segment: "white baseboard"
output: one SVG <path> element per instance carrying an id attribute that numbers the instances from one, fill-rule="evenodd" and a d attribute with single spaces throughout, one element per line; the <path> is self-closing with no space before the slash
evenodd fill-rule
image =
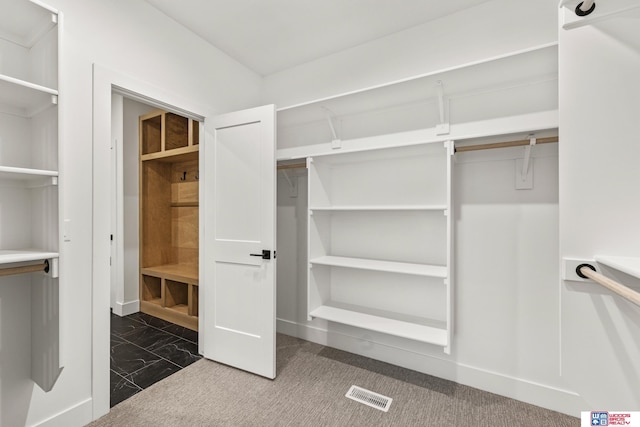
<path id="1" fill-rule="evenodd" d="M 117 302 L 113 308 L 113 313 L 122 316 L 126 316 L 140 311 L 140 304 L 139 300 L 135 300 L 124 303 L 122 302 Z"/>
<path id="2" fill-rule="evenodd" d="M 377 342 L 369 341 L 366 346 L 361 345 L 363 340 L 346 334 L 327 330 L 282 319 L 277 319 L 277 331 L 281 333 L 342 350 L 445 379 L 461 384 L 521 401 L 576 417 L 580 417 L 580 412 L 589 405 L 575 392 L 510 376 L 476 367 L 465 365 L 454 361 L 393 347 Z"/>
<path id="3" fill-rule="evenodd" d="M 92 421 L 92 399 L 90 398 L 82 402 L 45 420 L 33 425 L 35 427 L 81 427 L 86 425 Z"/>

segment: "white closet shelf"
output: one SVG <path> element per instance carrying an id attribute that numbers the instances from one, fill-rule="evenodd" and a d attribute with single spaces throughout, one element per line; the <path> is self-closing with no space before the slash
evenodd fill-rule
<path id="1" fill-rule="evenodd" d="M 431 72 L 377 86 L 369 87 L 278 109 L 278 126 L 286 127 L 326 120 L 326 108 L 338 116 L 361 113 L 373 109 L 384 109 L 417 102 L 424 102 L 425 98 L 437 98 L 437 81 L 443 81 L 447 96 L 470 93 L 490 87 L 498 87 L 506 85 L 504 76 L 519 76 L 523 81 L 557 73 L 557 43 L 550 43 L 482 60 L 431 71 Z"/>
<path id="2" fill-rule="evenodd" d="M 4 179 L 26 181 L 34 181 L 49 177 L 58 177 L 58 171 L 24 168 L 0 166 L 0 179 Z"/>
<path id="3" fill-rule="evenodd" d="M 597 262 L 620 271 L 640 279 L 640 257 L 629 257 L 607 256 L 596 256 L 595 259 Z"/>
<path id="4" fill-rule="evenodd" d="M 46 87 L 5 75 L 0 74 L 0 104 L 5 106 L 10 105 L 14 108 L 20 110 L 20 114 L 28 117 L 32 116 L 57 103 L 58 90 Z"/>
<path id="5" fill-rule="evenodd" d="M 32 47 L 46 34 L 57 25 L 58 19 L 58 12 L 54 9 L 48 7 L 38 2 L 37 5 L 30 1 L 25 1 L 21 2 L 14 2 L 9 9 L 9 13 L 5 13 L 0 16 L 0 26 L 3 30 L 0 33 L 0 38 L 24 47 L 28 49 Z"/>
<path id="6" fill-rule="evenodd" d="M 324 256 L 310 260 L 310 264 L 357 269 L 385 272 L 405 274 L 441 278 L 447 278 L 447 268 L 443 266 L 420 264 L 385 261 L 357 258 L 333 256 Z"/>
<path id="7" fill-rule="evenodd" d="M 31 250 L 0 250 L 0 264 L 7 264 L 14 263 L 35 261 L 58 258 L 59 254 L 55 252 L 42 251 L 35 249 Z"/>
<path id="8" fill-rule="evenodd" d="M 438 327 L 395 319 L 352 310 L 334 307 L 330 305 L 323 305 L 310 312 L 310 316 L 330 321 L 374 331 L 441 346 L 448 346 L 447 331 L 445 327 Z"/>
<path id="9" fill-rule="evenodd" d="M 341 206 L 317 207 L 310 207 L 309 211 L 445 211 L 448 207 L 445 205 L 364 205 L 360 206 L 356 205 L 345 205 Z"/>

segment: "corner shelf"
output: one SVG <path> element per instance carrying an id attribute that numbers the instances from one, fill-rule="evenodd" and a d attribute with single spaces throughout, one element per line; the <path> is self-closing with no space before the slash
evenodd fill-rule
<path id="1" fill-rule="evenodd" d="M 369 314 L 365 312 L 367 309 L 359 307 L 340 308 L 335 306 L 330 302 L 326 305 L 323 305 L 310 312 L 310 316 L 313 317 L 361 328 L 409 339 L 441 346 L 446 347 L 448 344 L 448 333 L 445 323 L 437 327 L 438 322 L 430 322 L 424 318 L 422 325 L 414 317 L 410 321 L 400 320 L 379 315 Z"/>
<path id="2" fill-rule="evenodd" d="M 12 77 L 0 74 L 0 104 L 4 106 L 11 105 L 15 113 L 25 117 L 30 117 L 57 103 L 58 90 L 42 86 Z"/>
<path id="3" fill-rule="evenodd" d="M 607 256 L 596 256 L 595 259 L 597 262 L 620 271 L 624 273 L 628 274 L 636 278 L 640 279 L 640 257 L 629 257 Z"/>
<path id="4" fill-rule="evenodd" d="M 29 49 L 38 43 L 42 38 L 46 34 L 58 25 L 58 12 L 53 9 L 39 3 L 26 1 L 13 3 L 8 12 L 0 20 L 0 37 L 10 42 Z M 20 17 L 18 20 L 16 16 Z"/>
<path id="5" fill-rule="evenodd" d="M 367 270 L 394 273 L 431 277 L 442 278 L 447 278 L 447 270 L 446 266 L 441 266 L 421 264 L 384 261 L 356 258 L 333 256 L 324 256 L 308 261 L 312 264 Z"/>
<path id="6" fill-rule="evenodd" d="M 0 129 L 0 139 L 11 146 L 4 150 L 0 172 L 0 192 L 7 209 L 3 209 L 3 219 L 0 237 L 0 247 L 21 248 L 0 250 L 0 264 L 27 263 L 50 261 L 50 271 L 46 274 L 13 276 L 21 285 L 30 286 L 30 296 L 24 301 L 12 301 L 26 311 L 30 311 L 30 325 L 15 331 L 31 339 L 31 379 L 46 393 L 54 387 L 61 371 L 60 300 L 62 282 L 58 274 L 58 261 L 61 256 L 60 222 L 62 213 L 61 193 L 57 187 L 59 171 L 35 168 L 58 169 L 62 143 L 59 138 L 60 120 L 57 108 L 60 55 L 59 41 L 62 33 L 60 13 L 37 0 L 4 0 L 0 18 L 0 56 L 4 64 L 0 78 L 0 113 L 7 118 Z M 9 318 L 6 328 L 13 328 Z"/>

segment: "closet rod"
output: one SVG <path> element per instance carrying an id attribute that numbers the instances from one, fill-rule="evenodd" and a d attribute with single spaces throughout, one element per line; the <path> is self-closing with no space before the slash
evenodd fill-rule
<path id="1" fill-rule="evenodd" d="M 475 151 L 479 150 L 501 148 L 521 146 L 525 146 L 530 145 L 530 139 L 525 140 L 509 141 L 508 142 L 492 143 L 472 145 L 466 146 L 456 147 L 454 152 L 460 152 Z M 550 137 L 536 138 L 536 144 L 553 143 L 560 141 L 557 136 Z"/>
<path id="2" fill-rule="evenodd" d="M 0 276 L 4 276 L 22 274 L 36 272 L 49 272 L 49 264 L 48 260 L 45 260 L 44 263 L 24 266 L 18 267 L 14 267 L 4 268 L 0 269 Z"/>
<path id="3" fill-rule="evenodd" d="M 306 168 L 306 164 L 304 163 L 297 163 L 293 164 L 277 165 L 277 170 L 297 169 L 298 168 Z"/>
<path id="4" fill-rule="evenodd" d="M 640 306 L 640 292 L 635 291 L 626 286 L 603 275 L 594 271 L 593 267 L 587 264 L 583 264 L 577 267 L 577 272 L 579 276 L 590 279 L 614 292 L 633 303 Z"/>

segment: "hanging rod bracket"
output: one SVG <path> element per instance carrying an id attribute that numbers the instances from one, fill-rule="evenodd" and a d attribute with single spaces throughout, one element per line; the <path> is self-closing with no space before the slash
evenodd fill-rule
<path id="1" fill-rule="evenodd" d="M 580 16 L 581 17 L 586 16 L 590 14 L 595 10 L 596 6 L 596 5 L 594 0 L 586 0 L 582 2 L 581 2 L 576 6 L 575 11 L 576 15 Z"/>

